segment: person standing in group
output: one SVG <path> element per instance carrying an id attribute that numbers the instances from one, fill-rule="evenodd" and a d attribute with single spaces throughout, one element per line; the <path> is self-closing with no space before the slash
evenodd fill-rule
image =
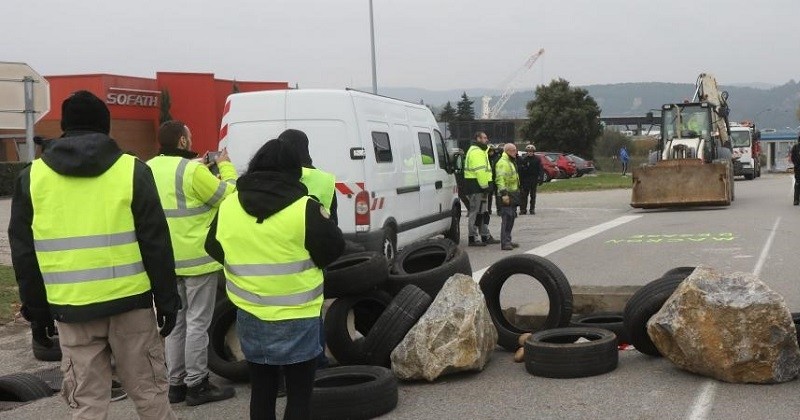
<path id="1" fill-rule="evenodd" d="M 793 205 L 800 205 L 800 135 L 798 135 L 798 141 L 792 147 L 790 151 L 790 159 L 793 165 L 794 176 L 795 182 L 794 181 L 793 198 Z"/>
<path id="2" fill-rule="evenodd" d="M 488 222 L 484 220 L 484 214 L 487 210 L 487 202 L 490 191 L 490 182 L 492 182 L 492 172 L 487 151 L 488 147 L 488 136 L 483 132 L 476 132 L 474 140 L 466 154 L 464 169 L 464 189 L 470 203 L 468 217 L 468 231 L 469 239 L 468 246 L 484 246 L 488 244 L 494 244 L 500 242 L 490 236 Z M 482 241 L 478 242 L 478 233 L 480 233 Z"/>
<path id="3" fill-rule="evenodd" d="M 620 149 L 619 153 L 619 157 L 622 167 L 622 175 L 624 176 L 627 174 L 629 161 L 629 154 L 627 148 L 623 145 Z"/>
<path id="4" fill-rule="evenodd" d="M 484 214 L 484 223 L 488 225 L 492 212 L 494 193 L 496 192 L 494 180 L 496 177 L 496 165 L 500 158 L 503 152 L 500 150 L 500 146 L 496 144 L 489 144 L 487 151 L 489 159 L 489 163 L 492 171 L 492 181 L 489 181 L 490 189 L 487 195 L 487 208 Z M 499 216 L 499 205 L 495 204 L 495 207 Z"/>
<path id="5" fill-rule="evenodd" d="M 323 268 L 341 256 L 345 246 L 343 235 L 323 206 L 308 195 L 308 189 L 299 181 L 302 175 L 301 160 L 294 149 L 281 140 L 273 139 L 262 146 L 251 159 L 246 173 L 237 180 L 237 190 L 223 202 L 211 226 L 206 243 L 207 252 L 224 266 L 228 298 L 238 307 L 237 332 L 250 373 L 251 383 L 250 419 L 275 418 L 275 406 L 278 387 L 278 369 L 283 368 L 286 377 L 287 399 L 285 419 L 310 419 L 310 402 L 318 356 L 321 352 L 319 319 L 323 300 Z"/>
<path id="6" fill-rule="evenodd" d="M 190 129 L 181 121 L 173 120 L 162 123 L 158 135 L 160 154 L 147 162 L 153 172 L 161 202 L 169 225 L 169 233 L 174 252 L 177 281 L 182 307 L 177 319 L 176 327 L 166 339 L 166 351 L 169 380 L 169 403 L 185 402 L 190 406 L 232 398 L 235 394 L 233 387 L 218 387 L 209 381 L 208 358 L 208 331 L 216 302 L 217 280 L 222 266 L 205 252 L 204 246 L 208 227 L 223 199 L 235 190 L 236 171 L 224 149 L 216 158 L 215 163 L 219 170 L 220 178 L 214 175 L 205 164 L 194 160 L 198 155 L 191 150 L 192 138 Z"/>
<path id="7" fill-rule="evenodd" d="M 534 145 L 530 144 L 526 146 L 526 153 L 524 157 L 517 159 L 518 163 L 518 171 L 520 179 L 520 214 L 523 215 L 529 211 L 531 215 L 535 215 L 536 198 L 538 186 L 542 178 L 542 164 L 539 156 L 535 155 L 536 149 Z M 530 195 L 530 204 L 528 207 L 528 198 Z"/>
<path id="8" fill-rule="evenodd" d="M 503 148 L 503 153 L 497 164 L 495 181 L 497 189 L 497 202 L 501 217 L 501 250 L 511 250 L 520 246 L 516 243 L 512 242 L 512 237 L 511 232 L 513 228 L 516 215 L 516 208 L 519 204 L 519 185 L 520 181 L 516 165 L 517 149 L 513 143 L 507 143 Z"/>
<path id="9" fill-rule="evenodd" d="M 149 167 L 134 157 L 123 153 L 110 136 L 110 113 L 104 102 L 88 91 L 77 91 L 62 102 L 62 137 L 55 141 L 17 177 L 12 205 L 9 230 L 12 259 L 19 288 L 23 316 L 33 322 L 50 322 L 51 316 L 58 322 L 64 377 L 61 394 L 73 411 L 73 419 L 106 419 L 111 395 L 112 355 L 115 361 L 117 375 L 134 403 L 140 419 L 176 419 L 168 403 L 164 348 L 160 335 L 167 336 L 174 327 L 181 304 L 176 286 L 173 255 L 167 223 Z"/>

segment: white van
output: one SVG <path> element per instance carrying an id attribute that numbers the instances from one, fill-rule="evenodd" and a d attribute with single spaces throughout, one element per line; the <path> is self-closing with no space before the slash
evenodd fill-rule
<path id="1" fill-rule="evenodd" d="M 432 112 L 426 106 L 352 90 L 294 90 L 290 89 L 232 94 L 228 97 L 222 119 L 219 148 L 227 148 L 231 159 L 240 174 L 244 172 L 252 156 L 267 141 L 275 138 L 287 128 L 302 130 L 309 137 L 309 149 L 314 166 L 334 174 L 336 178 L 339 226 L 347 239 L 363 245 L 368 250 L 382 251 L 391 261 L 399 248 L 417 240 L 441 234 L 457 242 L 460 235 L 459 223 L 461 212 L 454 174 L 457 164 L 449 154 Z"/>

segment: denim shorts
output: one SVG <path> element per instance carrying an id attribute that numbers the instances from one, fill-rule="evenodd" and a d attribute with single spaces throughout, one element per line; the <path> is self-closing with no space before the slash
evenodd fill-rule
<path id="1" fill-rule="evenodd" d="M 268 321 L 262 320 L 239 308 L 237 314 L 237 332 L 245 358 L 248 362 L 260 364 L 279 365 L 285 365 L 303 362 L 316 358 L 323 351 L 320 342 L 320 317 L 295 319 L 278 321 Z"/>

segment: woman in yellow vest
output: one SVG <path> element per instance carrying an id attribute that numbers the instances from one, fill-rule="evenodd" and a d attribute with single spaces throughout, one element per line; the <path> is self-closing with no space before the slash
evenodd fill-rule
<path id="1" fill-rule="evenodd" d="M 238 307 L 237 332 L 250 370 L 251 384 L 250 419 L 274 418 L 278 383 L 278 369 L 282 366 L 286 379 L 287 397 L 286 418 L 298 419 L 310 418 L 310 403 L 317 357 L 321 353 L 319 320 L 323 299 L 323 279 L 322 268 L 337 259 L 344 251 L 344 240 L 341 232 L 321 203 L 307 196 L 308 191 L 300 181 L 302 172 L 300 160 L 295 150 L 284 142 L 274 139 L 262 146 L 251 160 L 247 172 L 237 180 L 237 191 L 225 199 L 211 225 L 206 244 L 207 253 L 225 266 L 227 296 Z"/>

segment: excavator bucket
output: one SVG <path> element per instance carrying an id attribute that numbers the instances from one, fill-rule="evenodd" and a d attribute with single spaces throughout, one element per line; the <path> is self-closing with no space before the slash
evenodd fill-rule
<path id="1" fill-rule="evenodd" d="M 631 207 L 643 209 L 673 207 L 704 206 L 726 206 L 731 204 L 732 196 L 732 180 L 729 166 L 723 162 L 704 163 L 699 159 L 675 159 L 660 161 L 654 164 L 634 168 L 632 174 L 633 185 Z"/>

